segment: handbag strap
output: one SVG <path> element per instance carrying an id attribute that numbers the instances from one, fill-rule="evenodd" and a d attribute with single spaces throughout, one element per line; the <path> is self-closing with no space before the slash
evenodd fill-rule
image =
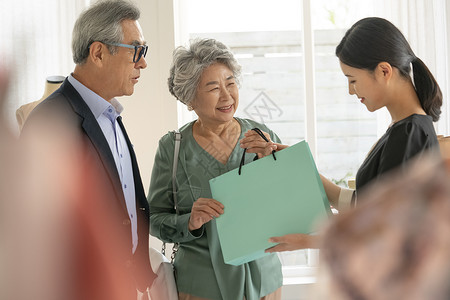
<path id="1" fill-rule="evenodd" d="M 245 155 L 247 148 L 245 148 L 243 152 L 243 154 L 241 158 L 240 165 L 238 170 L 238 174 L 241 175 L 241 171 L 243 164 L 244 166 L 245 159 Z M 269 141 L 264 134 L 259 128 L 253 128 L 252 130 L 259 134 L 266 142 L 270 142 Z M 272 151 L 272 155 L 274 159 L 276 161 L 275 150 Z M 254 159 L 255 160 L 259 159 L 257 153 Z"/>
<path id="2" fill-rule="evenodd" d="M 178 160 L 181 141 L 182 135 L 181 137 L 181 133 L 177 130 L 173 131 L 175 139 L 174 154 L 173 160 L 172 177 L 172 186 L 174 205 L 176 212 L 177 216 L 179 214 L 178 205 L 177 193 L 176 178 L 176 174 L 178 166 Z M 172 249 L 171 262 L 172 264 L 179 247 L 179 243 L 175 243 Z M 166 246 L 166 242 L 163 242 L 161 254 L 165 255 Z"/>
<path id="3" fill-rule="evenodd" d="M 181 139 L 181 133 L 177 130 L 178 131 L 174 131 L 175 138 L 174 155 L 173 161 L 172 178 L 172 185 L 174 204 L 177 216 L 179 214 L 178 207 L 177 191 L 176 182 L 176 175 L 178 163 L 178 159 L 180 147 Z"/>

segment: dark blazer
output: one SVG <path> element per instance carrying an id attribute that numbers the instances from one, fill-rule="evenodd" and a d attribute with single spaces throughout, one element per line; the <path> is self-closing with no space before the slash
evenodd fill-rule
<path id="1" fill-rule="evenodd" d="M 40 149 L 49 149 L 39 153 L 49 153 L 49 161 L 54 162 L 56 167 L 42 166 L 43 170 L 59 171 L 61 175 L 50 174 L 59 193 L 57 198 L 71 206 L 69 231 L 71 236 L 70 242 L 74 250 L 68 257 L 69 262 L 67 272 L 71 273 L 69 287 L 73 289 L 70 293 L 74 299 L 136 299 L 136 287 L 143 290 L 150 285 L 156 276 L 151 270 L 148 252 L 149 226 L 149 211 L 133 147 L 122 124 L 120 122 L 131 156 L 136 195 L 136 205 L 138 225 L 138 246 L 133 256 L 132 251 L 131 223 L 128 214 L 120 180 L 112 153 L 100 127 L 90 109 L 76 90 L 66 79 L 60 88 L 35 108 L 27 120 L 22 132 L 22 139 L 33 139 Z"/>

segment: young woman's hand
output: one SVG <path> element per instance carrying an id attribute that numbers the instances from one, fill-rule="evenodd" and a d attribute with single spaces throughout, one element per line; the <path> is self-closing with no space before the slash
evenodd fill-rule
<path id="1" fill-rule="evenodd" d="M 269 142 L 264 141 L 264 140 L 259 134 L 252 130 L 250 130 L 245 133 L 245 137 L 240 141 L 240 148 L 247 148 L 247 153 L 257 153 L 259 158 L 269 155 L 274 151 L 278 151 L 286 148 L 289 146 L 276 143 L 272 142 L 268 133 L 262 132 L 269 141 Z"/>
<path id="2" fill-rule="evenodd" d="M 265 250 L 265 252 L 271 253 L 274 252 L 292 251 L 302 249 L 314 248 L 318 248 L 319 241 L 319 237 L 313 235 L 303 234 L 297 233 L 299 234 L 290 234 L 278 237 L 273 237 L 269 239 L 269 242 L 278 243 L 278 244 Z"/>

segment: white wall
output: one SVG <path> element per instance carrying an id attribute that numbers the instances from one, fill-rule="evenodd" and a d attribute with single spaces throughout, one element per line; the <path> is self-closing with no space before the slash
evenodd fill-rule
<path id="1" fill-rule="evenodd" d="M 177 119 L 176 100 L 169 93 L 167 83 L 174 45 L 173 14 L 173 6 L 172 1 L 162 0 L 135 0 L 141 11 L 141 17 L 139 21 L 149 48 L 146 59 L 148 65 L 146 69 L 141 71 L 141 78 L 135 89 L 135 93 L 130 97 L 124 97 L 121 101 L 125 108 L 124 115 L 128 133 L 133 143 L 140 167 L 143 184 L 147 193 L 148 189 L 153 162 L 159 138 L 169 131 L 177 128 Z"/>
<path id="2" fill-rule="evenodd" d="M 141 73 L 140 81 L 136 86 L 133 96 L 121 98 L 121 103 L 125 109 L 123 114 L 129 136 L 134 145 L 145 191 L 147 194 L 154 159 L 159 139 L 166 133 L 177 128 L 177 106 L 175 98 L 171 96 L 168 90 L 167 83 L 172 56 L 172 52 L 174 48 L 173 1 L 161 0 L 135 0 L 141 11 L 140 23 L 143 31 L 144 37 L 149 47 L 146 58 L 148 66 Z M 162 243 L 151 235 L 150 240 L 150 246 L 160 249 Z"/>

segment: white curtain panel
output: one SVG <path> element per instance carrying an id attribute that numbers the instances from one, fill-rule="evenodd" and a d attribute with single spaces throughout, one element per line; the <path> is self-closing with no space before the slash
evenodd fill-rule
<path id="1" fill-rule="evenodd" d="M 444 97 L 441 119 L 436 125 L 437 134 L 450 135 L 450 107 L 448 103 L 448 97 L 450 89 L 450 2 L 446 0 L 384 0 L 379 7 L 379 15 L 383 16 L 400 28 L 410 43 L 416 55 L 424 61 L 434 75 L 442 90 Z"/>
<path id="2" fill-rule="evenodd" d="M 10 123 L 12 128 L 16 128 L 15 110 L 23 104 L 40 99 L 43 95 L 46 77 L 54 75 L 68 75 L 73 69 L 71 45 L 72 30 L 75 20 L 82 10 L 89 4 L 90 0 L 15 0 L 13 1 L 0 1 L 0 65 L 6 66 L 11 69 L 11 83 L 9 89 L 8 101 L 6 105 L 6 117 Z"/>

